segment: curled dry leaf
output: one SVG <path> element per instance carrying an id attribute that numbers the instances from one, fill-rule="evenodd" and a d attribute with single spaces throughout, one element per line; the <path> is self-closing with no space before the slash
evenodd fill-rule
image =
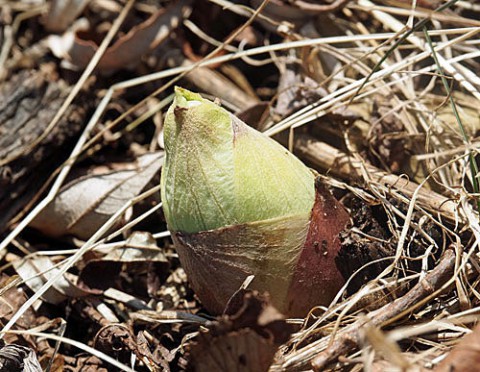
<path id="1" fill-rule="evenodd" d="M 173 360 L 175 354 L 170 352 L 162 345 L 158 344 L 153 351 L 152 348 L 146 336 L 144 331 L 139 331 L 136 338 L 137 352 L 137 356 L 148 366 L 151 371 L 170 371 L 169 363 Z"/>
<path id="2" fill-rule="evenodd" d="M 164 41 L 170 34 L 170 32 L 178 26 L 183 18 L 188 17 L 191 11 L 190 4 L 192 0 L 179 0 L 171 6 L 165 9 L 161 9 L 144 22 L 132 28 L 128 33 L 121 37 L 110 47 L 106 51 L 97 65 L 97 69 L 103 71 L 111 71 L 124 68 L 138 63 L 144 54 Z M 62 58 L 78 68 L 84 68 L 89 62 L 98 49 L 98 45 L 90 40 L 81 39 L 74 31 L 68 31 L 61 37 L 51 36 L 49 40 L 49 44 L 52 51 L 57 57 Z M 75 37 L 71 37 L 73 33 Z"/>
<path id="3" fill-rule="evenodd" d="M 137 346 L 135 342 L 135 338 L 130 328 L 123 324 L 109 324 L 100 329 L 95 336 L 94 341 L 94 348 L 123 362 L 126 363 L 128 362 L 132 352 L 137 352 Z"/>
<path id="4" fill-rule="evenodd" d="M 19 259 L 14 260 L 13 265 L 17 273 L 25 282 L 28 287 L 34 292 L 40 289 L 48 280 L 56 275 L 59 269 L 49 257 L 45 256 L 36 256 L 27 258 L 23 260 Z M 68 298 L 77 298 L 86 296 L 92 294 L 92 291 L 87 291 L 80 288 L 75 284 L 76 276 L 69 273 L 55 281 L 42 297 L 47 302 L 53 304 L 58 304 L 64 301 Z"/>
<path id="5" fill-rule="evenodd" d="M 0 371 L 12 371 L 35 372 L 42 372 L 42 368 L 37 358 L 35 351 L 28 347 L 23 346 L 19 345 L 11 344 L 10 345 L 6 345 L 0 349 Z"/>
<path id="6" fill-rule="evenodd" d="M 234 314 L 224 317 L 220 320 L 212 322 L 208 327 L 208 332 L 201 333 L 189 350 L 189 366 L 198 372 L 217 371 L 231 371 L 260 372 L 267 371 L 271 364 L 279 345 L 285 342 L 293 331 L 293 326 L 285 321 L 283 316 L 270 304 L 268 298 L 260 296 L 255 292 L 242 292 L 243 298 L 241 304 L 237 307 L 238 311 Z"/>
<path id="7" fill-rule="evenodd" d="M 81 239 L 87 239 L 94 233 L 116 212 L 127 202 L 139 194 L 159 170 L 163 163 L 163 152 L 148 154 L 138 158 L 136 167 L 131 170 L 117 171 L 99 175 L 95 174 L 79 178 L 64 186 L 57 196 L 38 216 L 30 225 L 45 234 L 54 237 L 65 235 L 73 235 Z"/>

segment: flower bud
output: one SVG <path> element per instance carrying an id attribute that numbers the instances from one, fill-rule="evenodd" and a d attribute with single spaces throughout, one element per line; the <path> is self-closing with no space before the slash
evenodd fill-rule
<path id="1" fill-rule="evenodd" d="M 256 275 L 251 287 L 261 291 L 268 291 L 275 306 L 287 315 L 304 316 L 313 305 L 327 305 L 345 282 L 335 266 L 335 257 L 339 249 L 338 234 L 348 222 L 348 214 L 324 187 L 315 187 L 315 176 L 305 165 L 278 143 L 247 125 L 218 105 L 184 89 L 176 88 L 175 99 L 165 118 L 164 133 L 166 156 L 161 183 L 162 198 L 165 217 L 181 261 L 192 287 L 206 308 L 214 313 L 221 313 L 228 300 L 241 285 L 248 275 Z"/>

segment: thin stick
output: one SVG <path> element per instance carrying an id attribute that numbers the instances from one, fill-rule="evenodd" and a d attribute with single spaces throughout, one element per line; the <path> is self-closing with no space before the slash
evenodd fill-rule
<path id="1" fill-rule="evenodd" d="M 452 280 L 452 275 L 454 271 L 456 257 L 454 249 L 448 249 L 444 254 L 442 258 L 435 268 L 429 273 L 405 295 L 379 309 L 372 312 L 365 317 L 358 320 L 344 329 L 340 333 L 330 347 L 318 354 L 312 361 L 311 365 L 313 369 L 317 371 L 324 370 L 328 364 L 341 355 L 346 355 L 358 347 L 361 339 L 360 333 L 360 329 L 366 326 L 375 326 L 380 327 L 390 322 L 408 309 L 409 312 L 423 305 L 425 298 L 429 298 L 435 293 L 444 290 Z"/>
<path id="2" fill-rule="evenodd" d="M 392 174 L 386 173 L 376 167 L 362 163 L 354 157 L 350 156 L 327 144 L 307 135 L 298 135 L 295 144 L 295 150 L 298 155 L 319 167 L 328 171 L 329 174 L 345 179 L 351 179 L 356 177 L 361 178 L 362 174 L 361 171 L 362 167 L 366 168 L 371 181 L 383 185 L 387 192 L 393 190 L 397 190 L 406 196 L 411 197 L 417 192 L 417 200 L 420 206 L 434 213 L 439 213 L 450 221 L 456 221 L 458 207 L 456 202 L 431 190 L 421 190 L 417 191 L 419 185 L 405 178 Z"/>

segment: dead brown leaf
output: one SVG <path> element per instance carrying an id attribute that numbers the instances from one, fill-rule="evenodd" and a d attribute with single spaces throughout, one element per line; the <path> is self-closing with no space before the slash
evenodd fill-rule
<path id="1" fill-rule="evenodd" d="M 33 349 L 21 345 L 9 344 L 11 345 L 6 345 L 0 349 L 0 371 L 12 371 L 35 372 L 42 372 L 42 368 Z"/>
<path id="2" fill-rule="evenodd" d="M 288 339 L 293 330 L 293 326 L 285 321 L 283 316 L 270 304 L 268 298 L 259 295 L 255 292 L 246 292 L 241 289 L 229 303 L 227 311 L 236 313 L 222 317 L 220 320 L 212 322 L 208 327 L 208 332 L 201 333 L 190 349 L 189 369 L 199 372 L 224 371 L 231 371 L 260 372 L 267 371 L 273 361 L 276 352 L 279 346 Z"/>
<path id="3" fill-rule="evenodd" d="M 125 363 L 128 363 L 131 353 L 137 351 L 137 345 L 134 339 L 134 337 L 130 328 L 123 324 L 111 324 L 101 328 L 96 334 L 93 342 L 96 349 Z"/>
<path id="4" fill-rule="evenodd" d="M 155 240 L 150 233 L 142 232 L 134 232 L 129 238 L 124 246 L 112 248 L 105 256 L 98 258 L 91 259 L 83 269 L 80 274 L 81 283 L 89 287 L 104 290 L 111 287 L 119 287 L 119 275 L 122 271 L 132 278 L 136 275 L 140 275 L 145 274 L 149 278 L 153 276 L 160 276 L 162 283 L 168 274 L 169 263 L 162 249 L 158 248 Z M 141 287 L 140 281 L 136 281 L 136 287 Z"/>
<path id="5" fill-rule="evenodd" d="M 106 51 L 100 60 L 97 66 L 97 70 L 110 72 L 137 64 L 143 55 L 163 42 L 180 23 L 183 18 L 188 17 L 191 11 L 191 0 L 179 0 L 167 9 L 163 8 L 159 10 L 144 22 L 132 28 L 128 33 L 121 37 L 110 47 Z M 73 31 L 67 31 L 61 38 L 55 37 L 50 37 L 50 46 L 55 55 L 66 60 L 70 63 L 78 68 L 84 68 L 90 61 L 98 49 L 98 45 L 93 40 L 82 39 L 76 32 L 72 38 Z"/>
<path id="6" fill-rule="evenodd" d="M 92 174 L 75 180 L 63 187 L 53 202 L 48 205 L 30 225 L 45 234 L 54 237 L 66 235 L 73 235 L 81 239 L 87 239 L 97 231 L 105 222 L 127 202 L 139 194 L 159 170 L 163 163 L 163 152 L 157 152 L 140 157 L 134 169 L 118 171 L 102 174 Z"/>
<path id="7" fill-rule="evenodd" d="M 47 281 L 56 275 L 59 269 L 49 257 L 45 256 L 29 257 L 23 260 L 17 259 L 13 261 L 13 265 L 19 276 L 23 279 L 25 283 L 31 290 L 35 292 L 41 288 Z M 53 304 L 58 304 L 69 298 L 78 298 L 93 294 L 92 291 L 87 291 L 80 288 L 74 284 L 76 276 L 68 273 L 54 282 L 42 297 L 47 302 Z"/>

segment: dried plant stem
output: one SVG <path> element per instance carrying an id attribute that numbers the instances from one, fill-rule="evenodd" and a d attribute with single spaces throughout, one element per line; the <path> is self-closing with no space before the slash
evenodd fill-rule
<path id="1" fill-rule="evenodd" d="M 298 127 L 308 123 L 324 115 L 327 109 L 337 104 L 344 105 L 345 99 L 356 100 L 362 97 L 363 95 L 358 96 L 359 88 L 364 88 L 372 85 L 377 84 L 393 73 L 406 68 L 426 58 L 430 58 L 431 50 L 426 50 L 415 55 L 408 57 L 393 64 L 381 70 L 376 71 L 365 78 L 355 81 L 325 96 L 315 103 L 307 106 L 297 111 L 293 114 L 279 122 L 274 126 L 268 129 L 265 133 L 271 136 L 281 132 L 292 127 Z M 436 45 L 435 50 L 440 51 L 464 40 L 472 37 L 480 32 L 480 28 L 470 28 L 464 29 L 466 33 L 454 39 Z M 433 66 L 419 71 L 429 71 L 437 66 Z M 371 35 L 361 35 L 365 37 Z M 385 84 L 384 80 L 381 84 Z"/>
<path id="2" fill-rule="evenodd" d="M 469 145 L 471 141 L 467 134 L 467 133 L 461 119 L 454 99 L 449 85 L 443 71 L 442 64 L 434 48 L 430 37 L 428 31 L 426 27 L 423 28 L 427 41 L 427 42 L 430 47 L 432 52 L 432 56 L 435 61 L 438 70 L 441 76 L 441 79 L 448 96 L 452 110 L 455 116 L 457 123 L 465 144 Z M 478 181 L 477 176 L 479 172 L 475 157 L 472 151 L 470 151 L 469 154 L 470 169 L 472 174 L 471 179 L 473 189 L 476 194 L 480 193 L 479 192 L 479 185 Z M 480 200 L 477 199 L 477 207 L 480 211 Z"/>
<path id="3" fill-rule="evenodd" d="M 372 76 L 380 67 L 385 60 L 406 40 L 408 40 L 422 49 L 422 44 L 417 37 L 412 40 L 411 36 L 415 31 L 420 29 L 430 21 L 427 17 L 414 25 L 404 33 L 400 37 L 385 54 L 372 70 L 372 71 L 367 77 L 364 82 L 358 89 L 355 96 L 357 96 Z M 381 21 L 382 21 L 391 28 L 394 28 L 398 32 L 402 33 L 405 29 L 405 26 L 394 18 L 385 13 L 378 11 L 373 11 L 372 14 Z M 448 8 L 459 1 L 457 0 L 451 0 L 434 10 L 436 12 L 441 11 Z M 375 5 L 368 0 L 359 0 L 359 5 L 370 6 Z"/>
<path id="4" fill-rule="evenodd" d="M 454 79 L 458 81 L 463 88 L 479 100 L 480 98 L 480 93 L 476 87 L 466 78 L 471 75 L 476 76 L 470 70 L 470 74 L 464 72 L 464 75 L 460 74 L 450 62 L 445 58 L 438 54 L 437 55 L 438 60 L 444 70 L 451 74 Z M 371 12 L 376 18 L 394 31 L 400 32 L 404 25 L 393 17 L 383 12 L 377 11 Z M 413 34 L 409 30 L 405 39 L 415 46 L 424 51 L 431 51 L 428 43 Z M 424 19 L 414 26 L 414 30 L 421 30 L 429 19 Z M 370 0 L 360 0 L 359 4 L 370 6 L 374 5 Z M 448 3 L 443 4 L 441 8 L 447 7 L 450 2 L 452 6 L 455 1 L 453 0 Z"/>
<path id="5" fill-rule="evenodd" d="M 315 357 L 312 361 L 311 365 L 314 370 L 318 371 L 323 370 L 328 364 L 332 362 L 341 355 L 345 355 L 358 347 L 360 340 L 360 330 L 367 325 L 380 327 L 391 321 L 404 313 L 406 309 L 412 311 L 424 303 L 425 298 L 430 296 L 435 292 L 441 289 L 452 277 L 454 270 L 456 257 L 454 249 L 448 249 L 436 267 L 408 292 L 404 296 L 356 321 L 340 332 L 330 346 Z"/>
<path id="6" fill-rule="evenodd" d="M 350 179 L 355 178 L 362 179 L 362 169 L 366 169 L 371 181 L 383 186 L 386 192 L 398 191 L 408 197 L 412 197 L 419 185 L 403 177 L 387 173 L 373 166 L 363 163 L 357 159 L 344 153 L 337 149 L 323 142 L 321 142 L 307 135 L 299 135 L 296 140 L 295 145 L 296 153 L 316 166 L 326 170 L 333 175 L 345 179 Z M 457 204 L 450 199 L 434 192 L 430 190 L 419 190 L 417 197 L 418 205 L 431 212 L 439 213 L 444 217 L 451 221 L 458 219 Z"/>

